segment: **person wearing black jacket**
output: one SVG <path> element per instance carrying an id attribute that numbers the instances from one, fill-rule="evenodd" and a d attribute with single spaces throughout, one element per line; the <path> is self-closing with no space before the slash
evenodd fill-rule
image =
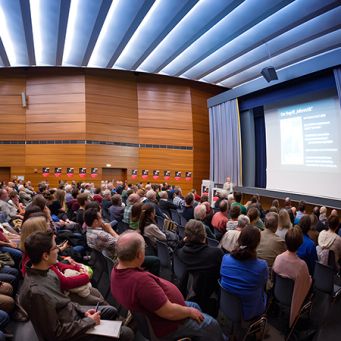
<path id="1" fill-rule="evenodd" d="M 206 233 L 205 228 L 202 222 L 197 220 L 192 219 L 185 225 L 185 231 L 184 246 L 180 249 L 176 250 L 176 254 L 185 266 L 187 271 L 187 275 L 185 275 L 180 284 L 181 291 L 187 298 L 199 304 L 203 311 L 213 316 L 217 316 L 218 310 L 218 301 L 211 298 L 212 294 L 217 293 L 219 289 L 218 284 L 218 280 L 220 276 L 220 269 L 222 258 L 224 254 L 221 248 L 208 246 L 206 242 Z M 192 284 L 191 290 L 187 291 L 187 282 L 191 276 Z"/>

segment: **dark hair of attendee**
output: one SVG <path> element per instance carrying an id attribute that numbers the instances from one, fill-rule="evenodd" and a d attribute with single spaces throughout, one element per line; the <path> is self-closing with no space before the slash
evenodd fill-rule
<path id="1" fill-rule="evenodd" d="M 305 202 L 304 201 L 300 201 L 298 204 L 298 209 L 300 212 L 304 212 L 305 210 Z"/>
<path id="2" fill-rule="evenodd" d="M 78 188 L 76 188 L 74 187 L 71 192 L 71 194 L 73 198 L 73 199 L 77 199 L 77 197 L 79 193 L 79 192 Z"/>
<path id="3" fill-rule="evenodd" d="M 260 217 L 259 210 L 255 207 L 250 207 L 247 212 L 247 216 L 249 217 L 250 221 L 255 221 Z"/>
<path id="4" fill-rule="evenodd" d="M 139 222 L 139 228 L 141 235 L 144 235 L 144 228 L 149 225 L 152 224 L 156 224 L 153 213 L 155 214 L 155 209 L 153 205 L 151 204 L 143 204 L 141 208 L 141 212 Z"/>
<path id="5" fill-rule="evenodd" d="M 207 202 L 208 200 L 208 195 L 204 195 L 206 194 L 202 195 L 200 199 L 200 203 Z"/>
<path id="6" fill-rule="evenodd" d="M 122 198 L 120 194 L 114 194 L 112 197 L 111 202 L 112 200 L 112 205 L 115 206 L 122 206 Z"/>
<path id="7" fill-rule="evenodd" d="M 98 213 L 99 211 L 95 208 L 89 208 L 85 210 L 84 215 L 84 221 L 87 226 L 90 227 L 93 225 L 94 220 L 98 219 Z"/>
<path id="8" fill-rule="evenodd" d="M 285 236 L 285 240 L 288 251 L 295 252 L 297 251 L 300 246 L 303 242 L 303 234 L 301 229 L 300 226 L 296 225 L 294 226 L 289 228 Z"/>
<path id="9" fill-rule="evenodd" d="M 195 219 L 191 219 L 186 223 L 184 232 L 185 238 L 185 242 L 188 243 L 197 243 L 201 244 L 204 243 L 207 237 L 206 232 L 204 225 L 201 221 Z"/>
<path id="10" fill-rule="evenodd" d="M 241 214 L 241 210 L 239 206 L 232 206 L 231 210 L 230 211 L 230 217 L 233 219 L 237 219 L 240 214 Z"/>
<path id="11" fill-rule="evenodd" d="M 94 194 L 100 194 L 101 192 L 101 188 L 99 187 L 97 187 L 94 192 Z"/>
<path id="12" fill-rule="evenodd" d="M 328 225 L 329 229 L 330 229 L 335 232 L 338 228 L 340 223 L 339 224 L 339 220 L 338 216 L 334 215 L 330 215 L 328 219 Z"/>
<path id="13" fill-rule="evenodd" d="M 23 222 L 24 222 L 31 217 L 32 217 L 32 214 L 37 213 L 42 213 L 42 209 L 39 206 L 31 204 L 26 208 L 23 218 Z"/>
<path id="14" fill-rule="evenodd" d="M 257 254 L 256 249 L 260 241 L 261 235 L 259 229 L 251 225 L 246 225 L 242 230 L 238 239 L 238 247 L 231 252 L 231 256 L 237 259 L 242 261 L 257 258 Z"/>
<path id="15" fill-rule="evenodd" d="M 96 209 L 99 213 L 101 208 L 100 205 L 97 201 L 89 201 L 85 206 L 85 208 L 86 210 L 90 208 L 93 208 Z"/>
<path id="16" fill-rule="evenodd" d="M 47 203 L 47 201 L 43 195 L 39 194 L 37 196 L 36 194 L 33 198 L 30 206 L 32 205 L 40 207 L 41 211 L 43 211 L 44 210 Z"/>
<path id="17" fill-rule="evenodd" d="M 320 211 L 319 207 L 315 206 L 313 209 L 313 213 L 318 219 L 320 215 Z"/>
<path id="18" fill-rule="evenodd" d="M 192 206 L 192 205 L 194 201 L 194 197 L 192 193 L 188 193 L 190 194 L 187 194 L 185 198 L 185 202 L 187 206 Z"/>
<path id="19" fill-rule="evenodd" d="M 276 213 L 278 214 L 279 212 L 277 207 L 275 206 L 271 206 L 269 210 L 269 212 Z"/>
<path id="20" fill-rule="evenodd" d="M 303 215 L 300 220 L 298 225 L 299 225 L 303 233 L 303 234 L 307 234 L 311 227 L 311 220 L 309 215 Z"/>
<path id="21" fill-rule="evenodd" d="M 132 222 L 136 222 L 139 221 L 141 215 L 143 203 L 139 202 L 135 203 L 134 203 L 131 210 L 131 220 Z"/>
<path id="22" fill-rule="evenodd" d="M 77 195 L 77 202 L 78 202 L 80 206 L 84 206 L 86 201 L 88 200 L 88 194 L 84 193 L 81 193 Z"/>
<path id="23" fill-rule="evenodd" d="M 234 196 L 235 201 L 238 203 L 240 203 L 242 198 L 242 194 L 239 192 L 234 192 L 233 196 Z"/>
<path id="24" fill-rule="evenodd" d="M 222 200 L 219 204 L 219 208 L 220 212 L 224 213 L 225 212 L 228 210 L 228 204 L 227 200 Z"/>
<path id="25" fill-rule="evenodd" d="M 48 253 L 50 252 L 52 247 L 53 241 L 53 234 L 51 231 L 43 232 L 38 231 L 33 233 L 27 237 L 24 244 L 26 253 L 28 256 L 33 265 L 40 263 L 42 259 L 42 257 L 45 252 Z"/>

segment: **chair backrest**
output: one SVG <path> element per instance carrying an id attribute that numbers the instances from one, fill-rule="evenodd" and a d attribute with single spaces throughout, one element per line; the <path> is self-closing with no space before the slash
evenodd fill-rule
<path id="1" fill-rule="evenodd" d="M 314 277 L 314 288 L 325 293 L 332 295 L 334 294 L 334 269 L 326 265 L 324 265 L 316 261 L 315 265 L 313 279 Z"/>
<path id="2" fill-rule="evenodd" d="M 287 278 L 283 277 L 276 273 L 274 273 L 274 295 L 278 302 L 283 305 L 289 307 L 291 306 L 292 299 L 294 287 L 294 280 Z"/>
<path id="3" fill-rule="evenodd" d="M 161 230 L 163 231 L 164 225 L 164 217 L 158 216 L 156 216 L 156 221 L 157 225 L 160 229 Z"/>
<path id="4" fill-rule="evenodd" d="M 158 240 L 157 241 L 157 253 L 159 260 L 160 258 L 160 263 L 162 267 L 167 267 L 167 268 L 171 267 L 171 259 L 168 248 L 167 244 Z"/>
<path id="5" fill-rule="evenodd" d="M 180 214 L 180 218 L 181 224 L 180 225 L 184 227 L 187 223 L 187 220 L 184 218 L 182 214 Z"/>
<path id="6" fill-rule="evenodd" d="M 174 271 L 175 275 L 178 279 L 180 281 L 183 279 L 187 272 L 185 264 L 180 260 L 179 256 L 175 253 L 174 252 L 173 263 Z"/>
<path id="7" fill-rule="evenodd" d="M 185 236 L 185 230 L 184 226 L 179 225 L 178 228 L 178 233 L 180 238 L 183 239 Z"/>
<path id="8" fill-rule="evenodd" d="M 151 341 L 159 341 L 160 339 L 156 337 L 156 336 L 152 327 L 151 323 L 149 319 L 145 314 L 134 312 L 133 315 L 138 327 L 139 332 L 140 331 L 144 338 L 145 338 Z"/>
<path id="9" fill-rule="evenodd" d="M 230 293 L 225 289 L 222 287 L 220 281 L 219 283 L 221 288 L 220 301 L 220 308 L 223 313 L 228 319 L 234 323 L 240 323 L 242 320 L 242 307 L 240 299 L 236 296 Z"/>
<path id="10" fill-rule="evenodd" d="M 107 274 L 108 272 L 109 278 L 110 278 L 112 270 L 115 264 L 115 261 L 111 258 L 107 256 L 102 252 L 102 254 L 106 262 L 107 270 Z"/>
<path id="11" fill-rule="evenodd" d="M 218 247 L 219 245 L 219 241 L 215 239 L 207 237 L 207 241 L 208 245 L 214 247 Z"/>
<path id="12" fill-rule="evenodd" d="M 155 245 L 149 237 L 145 236 L 143 236 L 143 237 L 145 241 L 146 246 L 145 255 L 150 256 L 156 256 L 157 252 Z"/>
<path id="13" fill-rule="evenodd" d="M 181 219 L 179 214 L 177 210 L 173 209 L 170 209 L 171 217 L 171 218 L 176 224 L 181 225 Z"/>

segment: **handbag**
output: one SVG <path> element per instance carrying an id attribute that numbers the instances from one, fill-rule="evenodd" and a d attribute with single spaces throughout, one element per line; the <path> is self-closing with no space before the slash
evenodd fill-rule
<path id="1" fill-rule="evenodd" d="M 170 231 L 176 233 L 177 233 L 178 230 L 177 225 L 175 222 L 170 219 L 166 219 L 168 218 L 164 219 L 164 225 L 163 227 L 165 231 Z"/>
<path id="2" fill-rule="evenodd" d="M 10 266 L 14 266 L 15 264 L 14 260 L 8 252 L 3 252 L 5 253 L 0 253 L 0 266 L 1 268 L 6 265 Z"/>

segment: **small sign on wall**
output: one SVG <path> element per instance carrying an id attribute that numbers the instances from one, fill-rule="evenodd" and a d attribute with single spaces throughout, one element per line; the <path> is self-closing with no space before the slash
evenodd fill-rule
<path id="1" fill-rule="evenodd" d="M 86 168 L 79 168 L 79 176 L 82 178 L 86 177 Z"/>
<path id="2" fill-rule="evenodd" d="M 153 179 L 156 180 L 159 178 L 160 171 L 158 170 L 153 170 Z"/>
<path id="3" fill-rule="evenodd" d="M 181 172 L 179 171 L 175 171 L 175 180 L 178 181 L 181 179 Z"/>
<path id="4" fill-rule="evenodd" d="M 68 168 L 67 169 L 67 176 L 71 178 L 72 176 L 73 178 L 74 172 L 74 168 L 70 167 Z"/>
<path id="5" fill-rule="evenodd" d="M 169 180 L 170 178 L 171 172 L 169 170 L 165 170 L 164 173 L 164 178 L 165 180 Z"/>
<path id="6" fill-rule="evenodd" d="M 142 170 L 142 177 L 143 179 L 147 179 L 149 175 L 149 171 L 147 170 Z"/>
<path id="7" fill-rule="evenodd" d="M 48 177 L 49 175 L 50 169 L 47 167 L 43 167 L 42 170 L 42 174 L 44 177 Z"/>
<path id="8" fill-rule="evenodd" d="M 131 178 L 133 179 L 137 179 L 138 175 L 138 170 L 136 169 L 132 169 L 131 172 Z"/>

